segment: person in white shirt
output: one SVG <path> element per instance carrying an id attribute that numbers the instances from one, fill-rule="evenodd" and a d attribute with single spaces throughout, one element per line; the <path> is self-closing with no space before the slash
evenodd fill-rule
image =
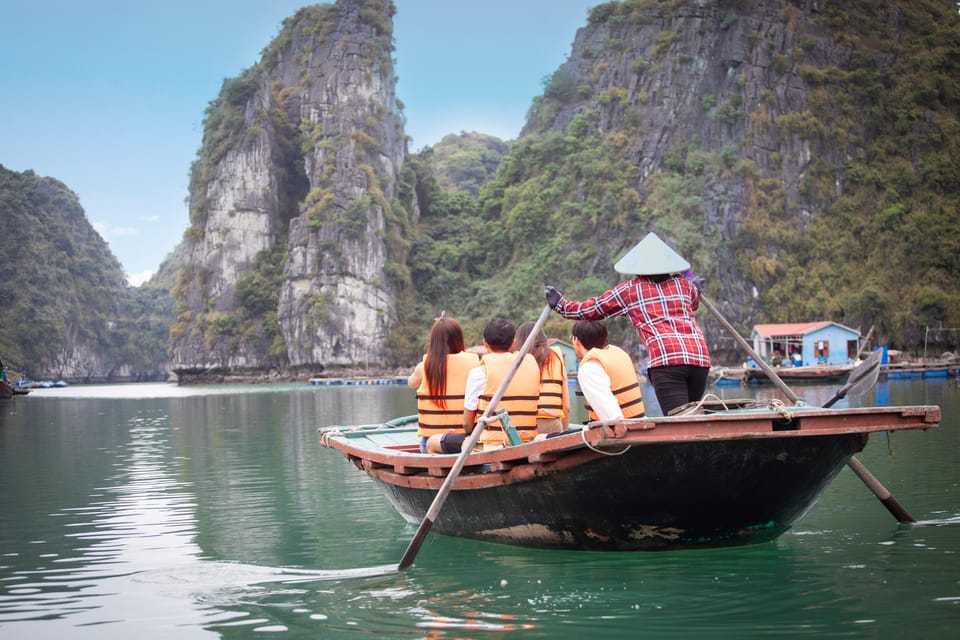
<path id="1" fill-rule="evenodd" d="M 607 329 L 602 321 L 578 321 L 573 328 L 573 345 L 580 360 L 577 376 L 580 392 L 585 398 L 591 421 L 606 421 L 627 418 L 643 417 L 645 413 L 639 382 L 634 363 L 627 353 L 615 345 L 606 345 Z"/>

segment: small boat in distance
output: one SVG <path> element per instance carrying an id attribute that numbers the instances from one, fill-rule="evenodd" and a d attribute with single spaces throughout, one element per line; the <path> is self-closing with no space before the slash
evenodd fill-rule
<path id="1" fill-rule="evenodd" d="M 806 381 L 828 383 L 841 380 L 848 376 L 859 363 L 846 365 L 816 365 L 810 366 L 776 367 L 775 370 L 778 376 L 785 381 L 792 382 Z M 771 383 L 766 373 L 761 368 L 746 368 L 744 374 L 748 383 L 757 384 Z"/>
<path id="2" fill-rule="evenodd" d="M 733 367 L 715 366 L 710 369 L 708 376 L 708 383 L 719 386 L 738 386 L 746 383 L 745 369 L 742 367 Z"/>
<path id="3" fill-rule="evenodd" d="M 814 505 L 822 493 L 853 455 L 863 449 L 871 432 L 925 429 L 938 426 L 942 414 L 937 406 L 880 407 L 827 409 L 802 405 L 788 407 L 777 401 L 731 400 L 697 403 L 678 415 L 592 423 L 546 439 L 468 455 L 433 526 L 437 532 L 492 542 L 541 548 L 617 551 L 645 551 L 733 546 L 770 541 L 785 532 Z M 416 416 L 407 416 L 381 424 L 319 428 L 322 445 L 339 450 L 352 464 L 369 475 L 403 517 L 414 525 L 422 520 L 459 455 L 435 455 L 419 453 Z"/>

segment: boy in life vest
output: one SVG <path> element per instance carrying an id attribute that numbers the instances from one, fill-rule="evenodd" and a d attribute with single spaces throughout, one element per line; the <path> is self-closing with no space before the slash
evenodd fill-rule
<path id="1" fill-rule="evenodd" d="M 579 321 L 574 324 L 572 335 L 573 345 L 580 360 L 578 371 L 579 394 L 584 396 L 590 421 L 604 421 L 626 418 L 644 417 L 645 413 L 640 386 L 634 363 L 628 354 L 618 346 L 606 344 L 608 332 L 604 323 L 599 321 Z"/>
<path id="2" fill-rule="evenodd" d="M 473 430 L 478 416 L 484 412 L 503 381 L 517 356 L 510 352 L 516 330 L 511 321 L 498 317 L 489 321 L 483 331 L 483 343 L 488 352 L 482 357 L 480 365 L 471 370 L 467 378 L 464 401 L 463 430 L 430 436 L 427 442 L 427 452 L 451 454 L 460 452 L 463 442 Z M 537 433 L 538 402 L 540 386 L 540 372 L 536 360 L 528 353 L 521 362 L 494 410 L 504 408 L 523 442 L 533 440 Z M 507 441 L 507 435 L 499 421 L 487 425 L 477 445 L 480 450 L 491 450 L 503 447 Z"/>

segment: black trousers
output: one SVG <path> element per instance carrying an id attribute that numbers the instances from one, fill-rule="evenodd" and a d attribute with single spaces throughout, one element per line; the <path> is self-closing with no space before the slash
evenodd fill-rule
<path id="1" fill-rule="evenodd" d="M 689 402 L 696 402 L 702 398 L 706 388 L 708 378 L 709 368 L 689 365 L 672 365 L 650 368 L 647 372 L 663 414 L 668 416 L 670 411 Z"/>

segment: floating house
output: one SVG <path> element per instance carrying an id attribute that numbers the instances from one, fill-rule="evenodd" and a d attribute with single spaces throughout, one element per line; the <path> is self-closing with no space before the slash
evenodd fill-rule
<path id="1" fill-rule="evenodd" d="M 784 364 L 792 364 L 800 366 L 831 365 L 843 365 L 852 364 L 860 350 L 860 332 L 832 321 L 774 324 L 756 324 L 752 333 L 754 348 L 766 361 L 771 361 L 777 352 L 781 356 Z"/>

